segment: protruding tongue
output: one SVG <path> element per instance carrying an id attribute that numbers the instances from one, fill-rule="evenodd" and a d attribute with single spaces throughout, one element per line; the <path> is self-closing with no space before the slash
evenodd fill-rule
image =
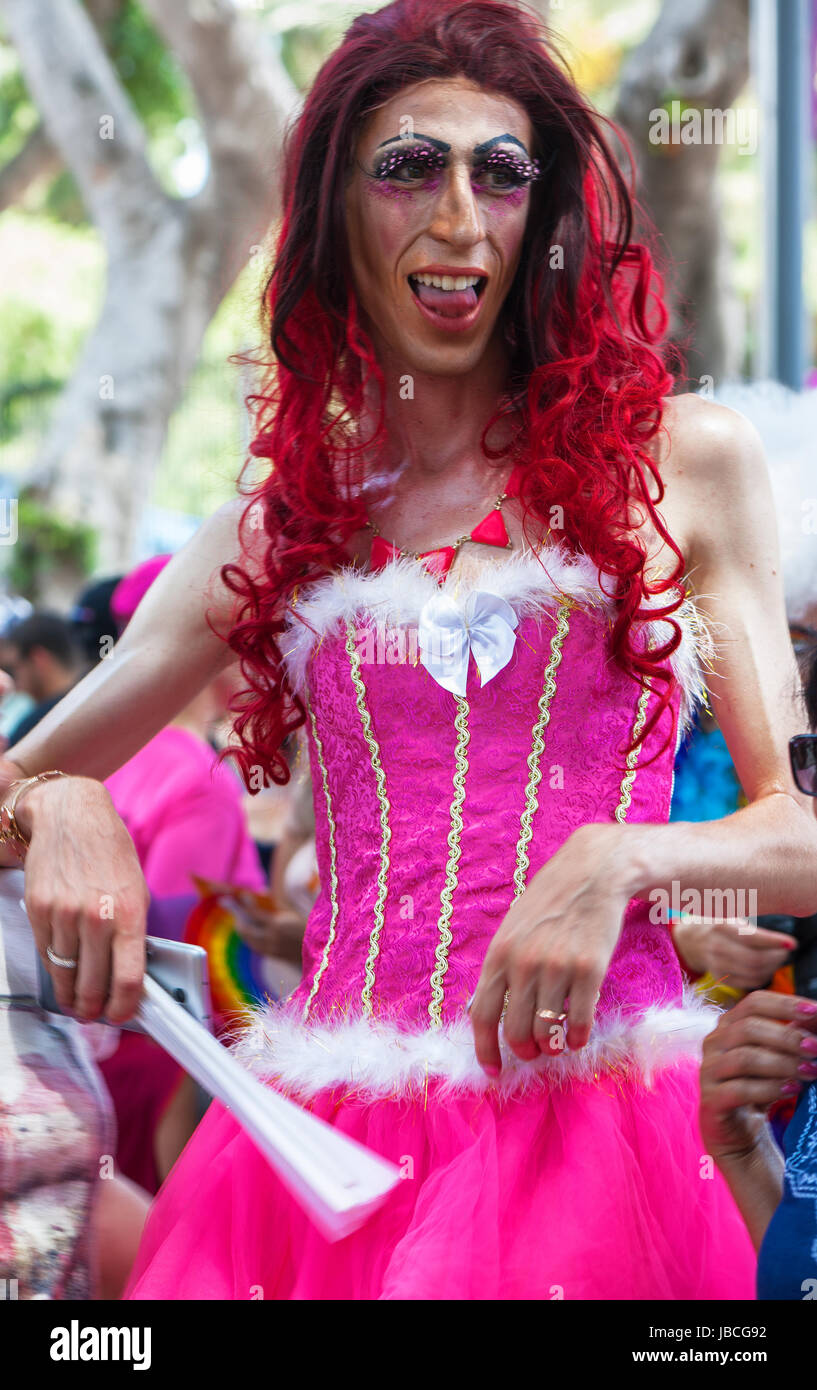
<path id="1" fill-rule="evenodd" d="M 462 316 L 471 312 L 476 305 L 478 299 L 476 288 L 472 286 L 464 290 L 447 291 L 412 280 L 411 284 L 418 298 L 429 308 L 445 316 Z"/>

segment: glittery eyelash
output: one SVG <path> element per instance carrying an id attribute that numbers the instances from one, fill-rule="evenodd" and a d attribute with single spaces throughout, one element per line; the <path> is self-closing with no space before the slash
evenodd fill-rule
<path id="1" fill-rule="evenodd" d="M 445 157 L 441 152 L 429 146 L 417 145 L 408 148 L 402 147 L 394 149 L 380 159 L 371 176 L 379 180 L 389 179 L 402 166 L 409 163 L 423 166 L 427 169 L 437 171 L 444 167 Z M 504 169 L 514 176 L 515 186 L 526 184 L 541 176 L 541 168 L 537 161 L 524 158 L 503 150 L 495 150 L 476 165 L 475 174 L 496 168 Z"/>
<path id="2" fill-rule="evenodd" d="M 541 174 L 540 164 L 535 160 L 526 159 L 504 150 L 495 150 L 481 161 L 474 172 L 481 172 L 486 169 L 501 168 L 513 174 L 518 184 L 527 183 L 537 179 Z"/>
<path id="3" fill-rule="evenodd" d="M 429 169 L 439 170 L 444 165 L 444 157 L 442 153 L 429 146 L 418 145 L 407 148 L 398 148 L 391 151 L 380 160 L 373 171 L 374 176 L 378 179 L 384 179 L 390 177 L 396 169 L 407 163 L 415 163 L 423 165 Z"/>

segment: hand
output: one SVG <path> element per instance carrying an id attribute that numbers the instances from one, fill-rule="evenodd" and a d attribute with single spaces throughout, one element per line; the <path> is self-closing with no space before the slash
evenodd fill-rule
<path id="1" fill-rule="evenodd" d="M 621 850 L 623 826 L 608 824 L 580 826 L 535 876 L 508 912 L 490 944 L 470 1010 L 478 1062 L 492 1075 L 502 1068 L 497 1034 L 506 989 L 510 997 L 504 1023 L 505 1037 L 512 1051 L 523 1060 L 534 1060 L 542 1052 L 554 1054 L 564 1049 L 563 1029 L 535 1016 L 538 1009 L 561 1014 L 569 997 L 567 1045 L 574 1050 L 583 1047 L 588 1041 L 600 988 L 621 931 L 624 912 L 630 897 Z"/>
<path id="2" fill-rule="evenodd" d="M 285 960 L 300 966 L 302 959 L 302 945 L 306 922 L 304 917 L 293 909 L 265 910 L 254 901 L 252 893 L 234 895 L 234 910 L 236 929 L 249 946 L 261 954 Z"/>
<path id="3" fill-rule="evenodd" d="M 723 1015 L 704 1043 L 701 1077 L 700 1124 L 706 1150 L 717 1160 L 749 1156 L 765 1129 L 765 1112 L 780 1096 L 795 1094 L 799 1085 L 817 1077 L 817 1005 L 800 997 L 756 990 Z"/>
<path id="4" fill-rule="evenodd" d="M 782 933 L 747 924 L 746 919 L 708 919 L 692 916 L 673 923 L 672 935 L 681 960 L 693 971 L 701 974 L 708 971 L 714 978 L 738 989 L 756 990 L 767 983 L 797 946 L 795 939 Z"/>
<path id="5" fill-rule="evenodd" d="M 103 785 L 99 781 L 72 776 L 39 783 L 21 795 L 16 812 L 17 821 L 31 842 L 25 854 L 25 904 L 40 955 L 53 977 L 58 1006 L 89 1021 L 103 1015 L 112 1022 L 124 1022 L 134 1014 L 139 1001 L 145 965 L 145 928 L 149 895 L 132 840 Z M 79 960 L 77 970 L 56 966 L 46 958 L 48 944 L 57 955 Z"/>

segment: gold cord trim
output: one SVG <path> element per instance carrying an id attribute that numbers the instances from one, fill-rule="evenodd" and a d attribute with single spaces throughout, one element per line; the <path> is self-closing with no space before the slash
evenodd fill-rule
<path id="1" fill-rule="evenodd" d="M 614 814 L 617 822 L 624 824 L 632 799 L 632 793 L 637 771 L 637 764 L 641 748 L 640 744 L 627 754 L 625 762 L 626 770 L 620 785 L 620 799 Z M 642 731 L 646 718 L 647 706 L 651 690 L 650 682 L 645 682 L 639 696 L 631 737 L 636 738 Z"/>
<path id="2" fill-rule="evenodd" d="M 533 835 L 532 821 L 538 807 L 537 789 L 541 780 L 540 761 L 544 748 L 544 733 L 550 721 L 550 705 L 556 690 L 555 674 L 562 659 L 562 648 L 569 631 L 569 613 L 573 603 L 569 596 L 563 596 L 558 607 L 556 628 L 551 639 L 550 650 L 551 654 L 544 675 L 543 689 L 539 701 L 539 716 L 532 732 L 532 747 L 527 761 L 530 773 L 525 793 L 525 807 L 521 816 L 521 830 L 517 846 L 516 868 L 513 875 L 515 900 L 524 892 L 529 862 L 527 850 Z"/>
<path id="3" fill-rule="evenodd" d="M 305 701 L 320 769 L 329 829 L 330 875 L 330 890 L 331 912 L 329 932 L 319 967 L 315 975 L 311 989 L 303 1011 L 303 1020 L 307 1021 L 310 1007 L 319 989 L 322 978 L 327 967 L 336 932 L 336 922 L 339 908 L 336 839 L 336 828 L 322 743 L 308 692 L 305 693 Z"/>
<path id="4" fill-rule="evenodd" d="M 455 751 L 456 770 L 453 775 L 454 795 L 450 808 L 451 824 L 448 836 L 449 855 L 446 867 L 446 880 L 440 896 L 441 908 L 438 924 L 439 939 L 435 953 L 436 967 L 430 979 L 432 995 L 428 1010 L 434 1029 L 442 1026 L 442 1007 L 444 999 L 443 978 L 448 968 L 448 951 L 453 939 L 450 926 L 453 909 L 453 894 L 457 886 L 463 824 L 461 812 L 465 797 L 465 779 L 468 767 L 466 751 L 470 738 L 468 723 L 469 706 L 465 696 L 455 696 L 458 706 L 454 724 L 458 736 Z"/>
<path id="5" fill-rule="evenodd" d="M 386 793 L 385 775 L 382 767 L 379 746 L 372 730 L 371 716 L 366 703 L 366 689 L 360 673 L 361 659 L 354 643 L 354 629 L 351 621 L 346 622 L 346 651 L 349 658 L 351 679 L 355 690 L 357 708 L 360 716 L 363 734 L 369 748 L 371 764 L 375 775 L 381 828 L 380 865 L 377 878 L 378 892 L 374 908 L 374 922 L 369 941 L 369 949 L 365 966 L 365 982 L 361 996 L 365 1015 L 372 1016 L 372 993 L 375 982 L 375 965 L 379 952 L 380 937 L 384 922 L 384 909 L 388 891 L 389 847 L 391 832 L 389 821 L 390 806 Z"/>

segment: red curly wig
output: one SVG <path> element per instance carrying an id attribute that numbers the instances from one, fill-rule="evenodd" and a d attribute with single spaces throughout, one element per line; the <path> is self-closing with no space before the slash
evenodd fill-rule
<path id="1" fill-rule="evenodd" d="M 344 543 L 364 525 L 359 444 L 353 430 L 372 384 L 384 381 L 353 293 L 344 218 L 344 190 L 360 129 L 369 113 L 405 87 L 425 79 L 461 76 L 524 107 L 535 133 L 533 155 L 549 165 L 545 178 L 533 184 L 520 264 L 503 309 L 510 364 L 506 391 L 482 437 L 486 457 L 500 457 L 486 442 L 491 425 L 509 411 L 524 423 L 513 444 L 525 462 L 521 494 L 526 524 L 562 508 L 564 544 L 591 557 L 618 605 L 610 639 L 612 657 L 635 678 L 650 677 L 658 699 L 639 741 L 655 726 L 672 698 L 674 679 L 664 663 L 681 641 L 680 625 L 671 618 L 682 600 L 683 558 L 656 510 L 664 489 L 648 447 L 661 426 L 662 401 L 674 382 L 660 349 L 667 318 L 650 254 L 633 240 L 633 197 L 604 132 L 605 122 L 580 95 L 539 19 L 520 5 L 500 0 L 396 0 L 379 11 L 357 17 L 320 71 L 285 144 L 282 224 L 262 304 L 273 357 L 257 392 L 247 398 L 256 424 L 250 455 L 272 462 L 266 477 L 249 489 L 242 527 L 263 525 L 263 578 L 241 565 L 225 565 L 221 576 L 241 602 L 229 642 L 239 657 L 247 687 L 236 701 L 237 760 L 249 785 L 258 786 L 257 768 L 277 783 L 289 780 L 282 746 L 288 733 L 304 721 L 304 706 L 288 687 L 278 641 L 296 587 L 349 563 Z M 633 524 L 634 508 L 647 515 L 678 559 L 672 574 L 648 586 L 645 580 L 645 549 Z M 648 616 L 667 618 L 670 637 L 650 651 L 638 635 L 647 596 L 662 594 Z M 551 268 L 553 247 L 563 248 L 562 269 Z M 374 443 L 383 436 L 382 408 Z"/>

